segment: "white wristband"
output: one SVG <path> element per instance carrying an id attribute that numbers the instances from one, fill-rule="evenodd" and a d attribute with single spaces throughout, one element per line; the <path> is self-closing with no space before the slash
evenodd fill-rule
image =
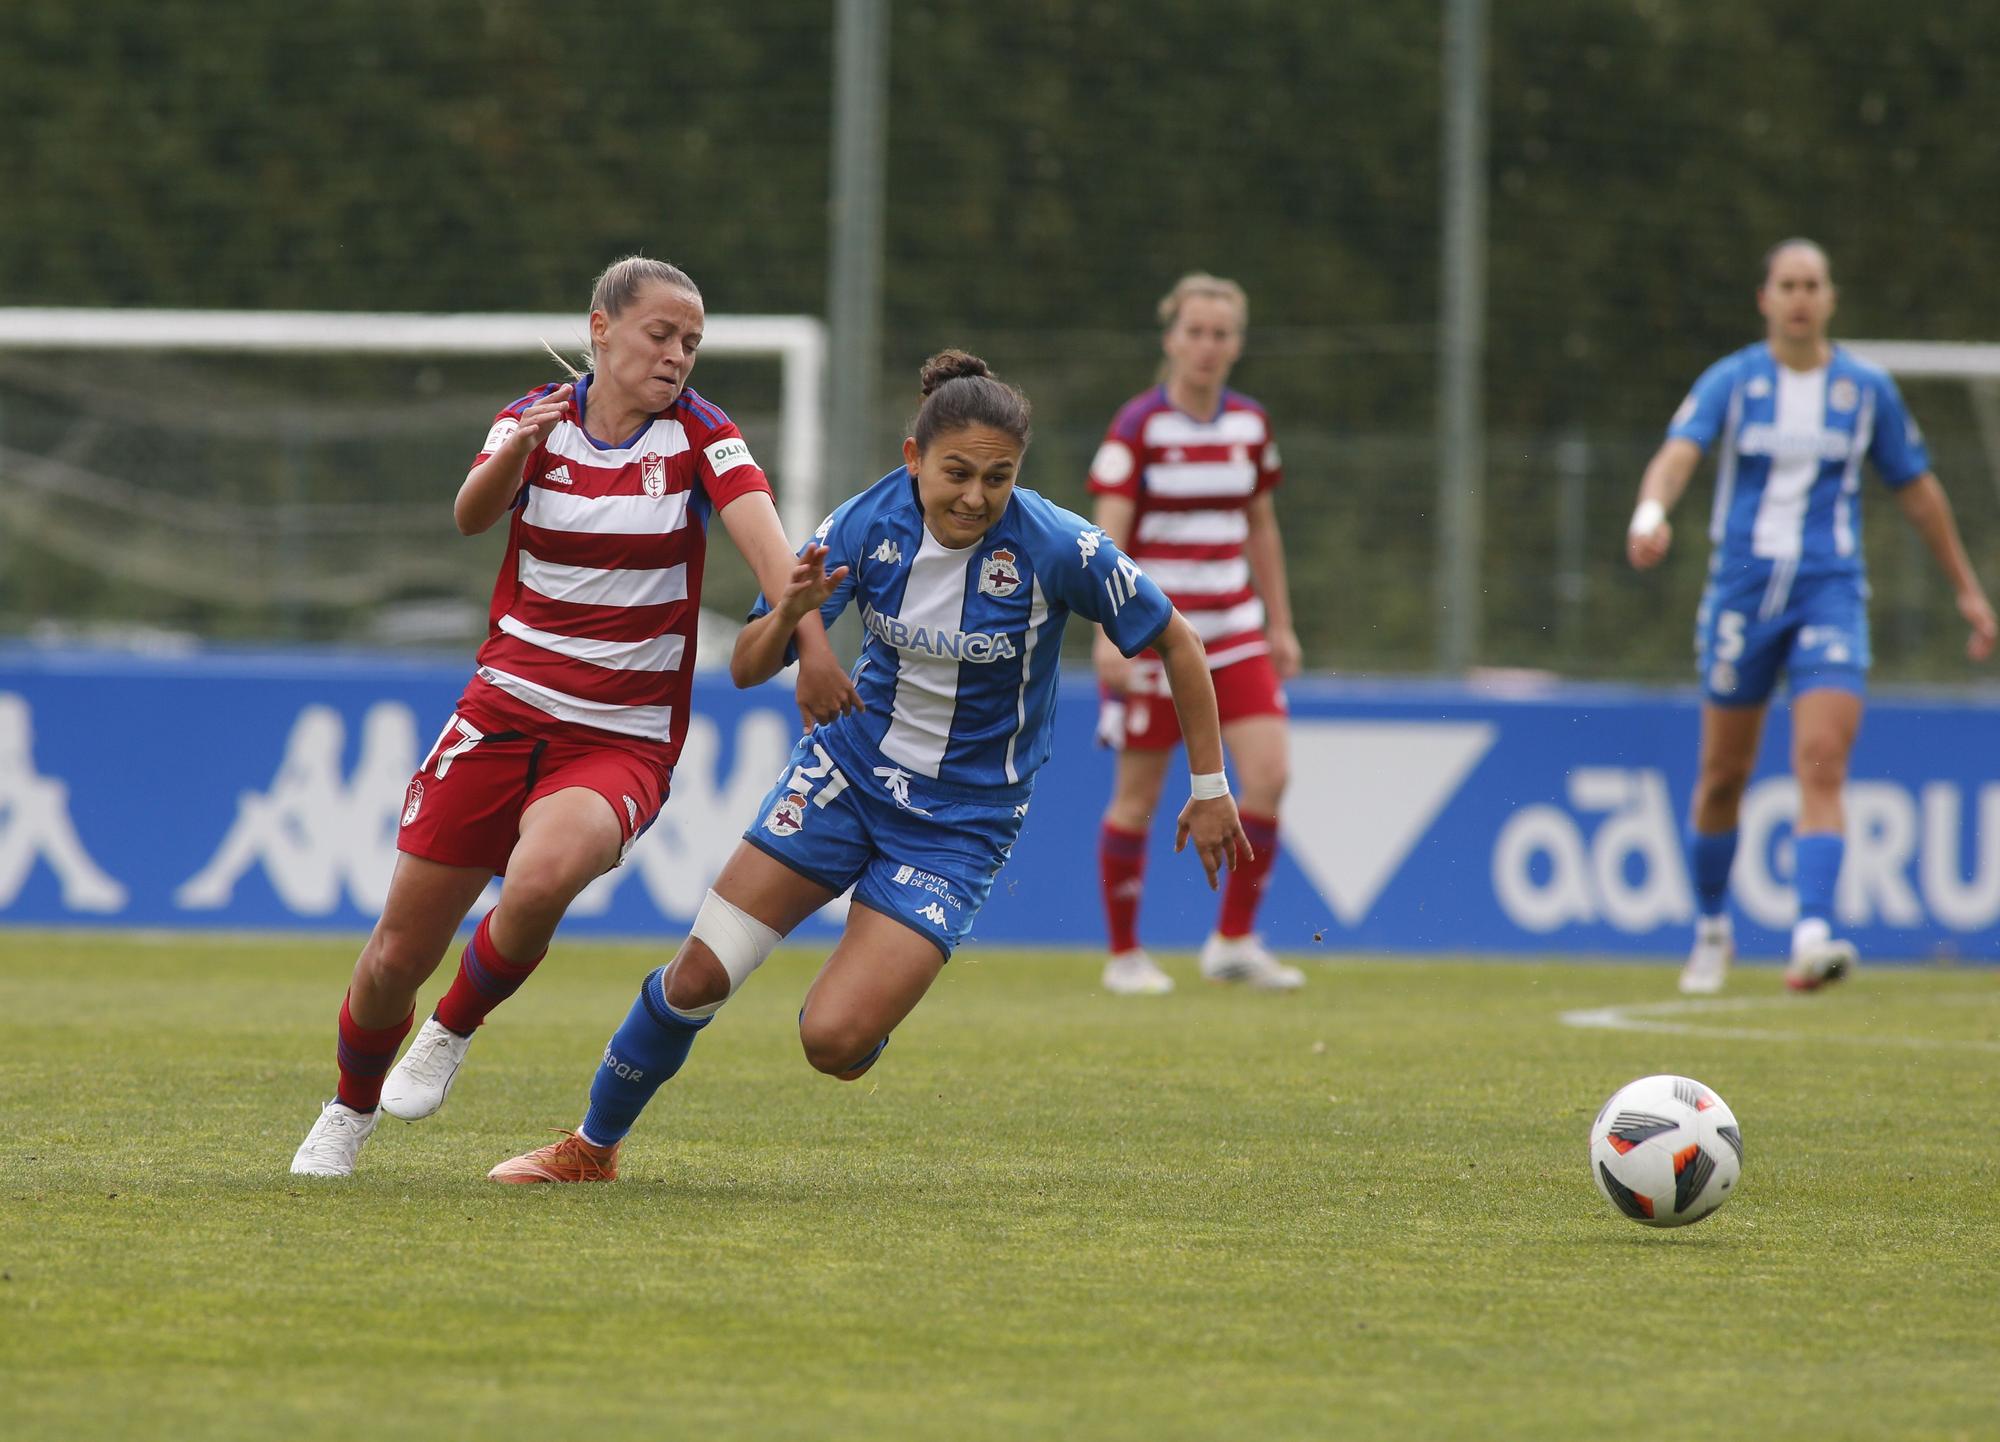
<path id="1" fill-rule="evenodd" d="M 1665 508 L 1658 500 L 1649 498 L 1638 503 L 1629 526 L 1629 533 L 1634 536 L 1650 535 L 1666 520 Z"/>
<path id="2" fill-rule="evenodd" d="M 1191 799 L 1204 800 L 1228 796 L 1230 792 L 1226 772 L 1190 774 Z"/>

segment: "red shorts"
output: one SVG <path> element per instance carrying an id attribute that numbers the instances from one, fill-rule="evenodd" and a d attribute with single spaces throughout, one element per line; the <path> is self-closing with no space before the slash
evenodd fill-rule
<path id="1" fill-rule="evenodd" d="M 1124 706 L 1124 747 L 1137 750 L 1169 750 L 1181 743 L 1182 732 L 1166 681 L 1163 663 L 1149 655 L 1135 662 Z M 1289 712 L 1280 681 L 1268 653 L 1259 653 L 1211 672 L 1217 698 L 1219 718 L 1224 724 L 1260 716 L 1285 716 Z"/>
<path id="2" fill-rule="evenodd" d="M 671 772 L 654 761 L 612 744 L 557 737 L 537 737 L 513 730 L 488 729 L 456 711 L 408 786 L 397 839 L 398 850 L 445 865 L 482 868 L 502 874 L 518 837 L 521 814 L 537 799 L 576 786 L 597 792 L 613 810 L 623 833 L 619 861 L 658 814 L 668 794 Z"/>

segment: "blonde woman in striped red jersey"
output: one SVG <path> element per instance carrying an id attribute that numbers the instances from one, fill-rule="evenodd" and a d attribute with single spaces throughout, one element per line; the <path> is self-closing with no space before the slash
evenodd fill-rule
<path id="1" fill-rule="evenodd" d="M 1255 931 L 1255 920 L 1278 844 L 1278 809 L 1288 777 L 1287 712 L 1281 683 L 1301 668 L 1273 496 L 1283 476 L 1264 407 L 1226 385 L 1244 344 L 1248 300 L 1236 282 L 1194 272 L 1183 277 L 1159 304 L 1165 359 L 1161 382 L 1120 409 L 1093 460 L 1089 481 L 1097 524 L 1159 584 L 1205 642 L 1228 750 L 1239 776 L 1242 823 L 1256 859 L 1231 871 L 1215 927 L 1201 952 L 1204 977 L 1273 991 L 1301 987 L 1304 973 L 1272 957 Z M 1104 700 L 1098 738 L 1117 752 L 1116 780 L 1100 836 L 1100 869 L 1111 951 L 1102 982 L 1114 994 L 1159 994 L 1174 984 L 1140 946 L 1137 924 L 1150 830 L 1180 733 L 1157 656 L 1128 660 L 1100 632 L 1093 655 Z"/>
<path id="2" fill-rule="evenodd" d="M 701 292 L 682 270 L 638 255 L 607 267 L 592 291 L 590 372 L 535 389 L 499 412 L 455 498 L 454 521 L 471 536 L 508 517 L 509 534 L 474 675 L 405 794 L 395 871 L 383 913 L 360 955 L 338 1017 L 338 1087 L 292 1160 L 294 1174 L 348 1176 L 382 1110 L 408 1121 L 430 1116 L 443 1104 L 478 1025 L 534 971 L 569 905 L 589 882 L 618 864 L 664 804 L 687 729 L 707 522 L 716 513 L 767 593 L 781 592 L 795 565 L 764 474 L 729 418 L 687 386 L 705 326 Z M 801 714 L 829 721 L 859 702 L 814 615 L 798 627 Z M 395 1070 L 389 1066 L 414 1020 L 414 1000 L 494 874 L 504 874 L 499 900 L 464 947 L 455 979 Z"/>

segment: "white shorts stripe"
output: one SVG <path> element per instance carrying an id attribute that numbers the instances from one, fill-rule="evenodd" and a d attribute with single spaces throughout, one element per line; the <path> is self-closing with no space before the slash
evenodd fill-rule
<path id="1" fill-rule="evenodd" d="M 638 706 L 594 701 L 559 692 L 489 666 L 482 666 L 477 674 L 489 684 L 560 720 L 663 742 L 671 735 L 672 706 Z"/>
<path id="2" fill-rule="evenodd" d="M 1239 544 L 1246 540 L 1249 528 L 1247 513 L 1240 509 L 1225 510 L 1149 511 L 1141 516 L 1135 534 L 1135 544 L 1151 543 L 1201 545 Z"/>
<path id="3" fill-rule="evenodd" d="M 543 529 L 581 533 L 629 535 L 657 535 L 677 532 L 685 525 L 689 494 L 682 492 L 656 498 L 643 495 L 631 496 L 582 497 L 533 485 L 521 514 L 525 523 Z"/>
<path id="4" fill-rule="evenodd" d="M 1142 561 L 1142 569 L 1170 596 L 1220 595 L 1240 591 L 1250 584 L 1250 572 L 1247 558 L 1239 556 L 1228 561 L 1206 561 L 1156 558 Z"/>
<path id="5" fill-rule="evenodd" d="M 574 604 L 613 606 L 642 606 L 672 603 L 687 600 L 686 564 L 657 569 L 605 569 L 567 565 L 545 561 L 524 550 L 519 553 L 518 579 L 528 588 L 549 599 Z"/>
<path id="6" fill-rule="evenodd" d="M 626 671 L 671 672 L 679 670 L 686 645 L 686 637 L 670 634 L 643 641 L 629 642 L 573 637 L 535 629 L 509 614 L 502 616 L 497 624 L 500 630 L 556 655 L 613 670 Z"/>

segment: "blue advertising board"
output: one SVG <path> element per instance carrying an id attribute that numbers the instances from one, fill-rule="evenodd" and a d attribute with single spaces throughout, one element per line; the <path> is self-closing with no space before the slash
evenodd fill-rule
<path id="1" fill-rule="evenodd" d="M 363 929 L 373 923 L 394 865 L 394 836 L 407 784 L 465 680 L 464 664 L 306 653 L 142 657 L 22 648 L 0 651 L 0 919 L 14 925 L 104 924 L 154 928 Z M 1684 949 L 1694 904 L 1679 841 L 1693 776 L 1698 712 L 1692 695 L 1580 686 L 1493 689 L 1309 679 L 1293 684 L 1293 776 L 1262 930 L 1279 950 L 1671 954 Z M 1836 900 L 1839 924 L 1872 960 L 2000 956 L 2000 708 L 1991 695 L 1872 699 L 1847 790 L 1849 846 Z M 786 757 L 798 725 L 787 691 L 775 684 L 744 693 L 707 673 L 697 679 L 689 738 L 666 811 L 626 860 L 578 899 L 567 933 L 677 938 Z M 1021 840 L 974 932 L 975 944 L 1101 944 L 1095 841 L 1112 768 L 1092 742 L 1094 691 L 1080 676 L 1065 681 L 1055 758 L 1041 775 Z M 1792 917 L 1789 834 L 1797 794 L 1784 769 L 1790 739 L 1782 709 L 1773 712 L 1762 763 L 1746 797 L 1734 888 L 1740 950 L 1777 955 Z M 1175 794 L 1171 784 L 1154 840 L 1142 928 L 1149 946 L 1195 946 L 1213 923 L 1216 905 L 1193 858 L 1170 853 Z M 839 922 L 838 904 L 806 928 L 827 935 Z"/>

